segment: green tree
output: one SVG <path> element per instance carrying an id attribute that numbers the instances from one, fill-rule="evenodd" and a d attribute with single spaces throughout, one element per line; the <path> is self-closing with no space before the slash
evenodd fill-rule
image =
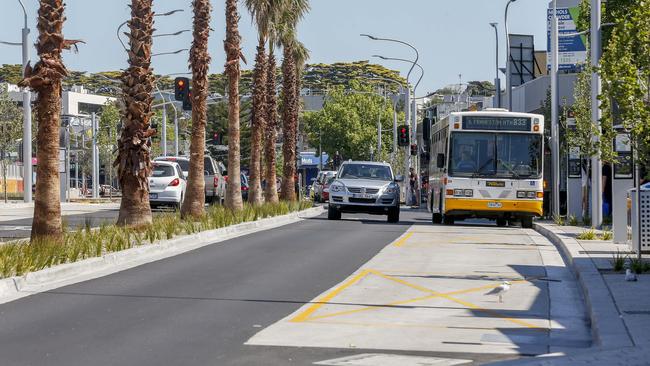
<path id="1" fill-rule="evenodd" d="M 603 56 L 600 65 L 600 71 L 603 81 L 603 94 L 601 98 L 603 106 L 603 129 L 613 130 L 613 126 L 620 125 L 630 133 L 632 143 L 636 153 L 637 162 L 648 168 L 650 167 L 650 0 L 625 1 L 619 0 L 607 5 L 612 7 L 611 11 L 613 27 L 605 44 Z M 619 7 L 613 9 L 614 4 Z"/>
<path id="2" fill-rule="evenodd" d="M 107 102 L 102 109 L 99 120 L 99 129 L 97 138 L 97 142 L 99 153 L 100 162 L 102 162 L 105 168 L 105 173 L 110 185 L 112 186 L 114 176 L 112 163 L 115 158 L 115 154 L 117 145 L 117 137 L 119 134 L 118 126 L 121 120 L 118 102 Z"/>
<path id="3" fill-rule="evenodd" d="M 346 90 L 342 86 L 334 87 L 328 94 L 322 110 L 314 112 L 305 113 L 303 117 L 304 127 L 310 141 L 321 141 L 323 150 L 332 156 L 338 151 L 344 159 L 365 160 L 370 159 L 370 148 L 376 150 L 377 142 L 377 120 L 381 120 L 382 130 L 392 130 L 393 120 L 393 107 L 391 103 L 375 92 L 372 87 L 352 83 L 352 90 Z M 381 159 L 386 159 L 392 149 L 393 136 L 389 133 L 382 133 L 382 151 L 374 153 Z"/>
<path id="4" fill-rule="evenodd" d="M 6 90 L 0 90 L 0 160 L 2 175 L 3 189 L 5 204 L 7 201 L 7 168 L 10 161 L 9 156 L 9 152 L 16 149 L 17 145 L 17 140 L 22 136 L 22 110 L 18 107 L 14 101 L 10 99 Z M 31 187 L 25 187 L 25 189 L 31 189 Z"/>

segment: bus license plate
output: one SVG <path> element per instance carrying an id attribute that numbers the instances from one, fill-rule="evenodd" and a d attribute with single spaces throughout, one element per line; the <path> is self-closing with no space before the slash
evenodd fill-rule
<path id="1" fill-rule="evenodd" d="M 498 202 L 488 202 L 488 208 L 502 208 L 502 203 Z"/>

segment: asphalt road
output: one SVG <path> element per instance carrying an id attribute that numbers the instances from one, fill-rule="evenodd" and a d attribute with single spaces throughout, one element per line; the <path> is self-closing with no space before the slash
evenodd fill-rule
<path id="1" fill-rule="evenodd" d="M 578 297 L 575 284 L 552 245 L 539 246 L 523 229 L 481 225 L 431 226 L 427 212 L 403 211 L 400 224 L 387 224 L 384 216 L 344 215 L 343 221 L 328 221 L 325 215 L 283 227 L 234 239 L 97 279 L 34 295 L 0 306 L 0 366 L 171 365 L 270 365 L 309 365 L 331 359 L 368 354 L 422 356 L 430 363 L 432 357 L 449 358 L 435 365 L 455 365 L 454 360 L 470 360 L 474 364 L 519 357 L 511 352 L 480 352 L 491 344 L 512 344 L 523 352 L 541 340 L 543 349 L 589 331 L 580 313 L 583 306 L 579 300 L 561 300 Z M 503 308 L 496 300 L 471 290 L 454 305 L 438 298 L 413 306 L 376 306 L 404 298 L 390 299 L 392 295 L 423 296 L 404 286 L 395 287 L 375 276 L 367 276 L 359 284 L 328 300 L 324 310 L 346 310 L 370 306 L 378 310 L 359 314 L 364 318 L 338 319 L 298 324 L 297 332 L 285 326 L 287 317 L 309 306 L 320 306 L 319 299 L 365 265 L 406 283 L 453 290 L 477 285 L 470 282 L 500 283 L 484 273 L 522 276 L 527 269 L 553 276 L 555 291 L 544 282 L 519 283 Z M 517 324 L 467 309 L 468 301 L 492 307 L 506 316 L 551 325 L 556 317 L 551 309 L 570 309 L 560 314 L 558 339 L 540 332 L 532 336 L 519 329 Z M 439 275 L 415 276 L 401 273 L 410 266 L 420 271 L 438 270 Z M 348 339 L 361 336 L 363 340 L 355 344 L 382 345 L 365 348 L 348 343 Z M 556 259 L 545 267 L 540 258 L 553 253 Z M 416 347 L 396 347 L 409 339 L 421 345 Z M 330 365 L 365 365 L 369 363 L 323 363 Z M 394 360 L 380 365 L 407 364 Z M 505 265 L 514 263 L 527 264 L 520 268 Z M 572 347 L 589 346 L 587 340 Z M 487 333 L 497 331 L 499 338 Z"/>
<path id="2" fill-rule="evenodd" d="M 244 342 L 265 327 L 288 315 L 353 272 L 385 246 L 398 237 L 414 222 L 425 222 L 426 214 L 403 213 L 404 223 L 388 225 L 383 217 L 355 216 L 357 220 L 327 221 L 323 216 L 280 228 L 243 237 L 90 281 L 31 296 L 0 306 L 0 365 L 59 365 L 63 366 L 86 365 L 301 365 L 360 352 L 349 350 L 244 346 Z"/>
<path id="3" fill-rule="evenodd" d="M 62 211 L 62 217 L 64 222 L 67 227 L 74 230 L 83 228 L 87 226 L 94 227 L 98 227 L 104 224 L 110 225 L 116 222 L 119 212 L 119 208 L 104 208 L 98 209 L 89 207 L 85 210 L 76 209 L 71 212 Z M 0 242 L 18 239 L 29 238 L 33 221 L 32 214 L 33 208 L 21 210 L 28 213 L 31 217 L 23 217 L 16 219 L 8 218 L 6 214 L 0 222 Z M 161 208 L 153 211 L 154 215 L 166 212 L 170 210 Z"/>

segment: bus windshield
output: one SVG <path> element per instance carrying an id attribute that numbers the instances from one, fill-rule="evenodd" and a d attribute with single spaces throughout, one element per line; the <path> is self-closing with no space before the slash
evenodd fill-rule
<path id="1" fill-rule="evenodd" d="M 451 137 L 449 168 L 449 175 L 458 177 L 523 179 L 540 178 L 542 174 L 542 136 L 538 134 L 496 133 L 454 132 Z"/>

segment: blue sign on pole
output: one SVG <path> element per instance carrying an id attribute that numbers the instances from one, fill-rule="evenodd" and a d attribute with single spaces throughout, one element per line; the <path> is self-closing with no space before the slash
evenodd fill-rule
<path id="1" fill-rule="evenodd" d="M 584 35 L 577 35 L 576 21 L 580 13 L 580 9 L 577 5 L 573 7 L 558 7 L 557 10 L 559 37 L 559 70 L 574 72 L 578 72 L 578 65 L 585 63 L 587 58 L 586 40 Z M 552 58 L 550 54 L 551 38 L 551 32 L 552 8 L 549 8 L 547 12 L 547 37 L 548 67 L 550 70 L 550 62 Z"/>

